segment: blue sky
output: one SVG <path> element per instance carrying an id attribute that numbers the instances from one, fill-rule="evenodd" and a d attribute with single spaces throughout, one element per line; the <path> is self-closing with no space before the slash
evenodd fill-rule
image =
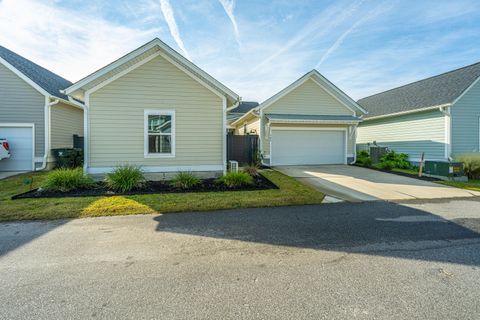
<path id="1" fill-rule="evenodd" d="M 347 1 L 297 0 L 258 1 L 250 0 L 137 0 L 133 1 L 43 0 L 0 0 L 0 44 L 40 64 L 72 81 L 76 81 L 155 37 L 161 39 L 247 100 L 263 101 L 315 67 L 326 77 L 355 99 L 410 82 L 480 61 L 480 0 L 435 1 L 421 0 L 355 0 Z"/>

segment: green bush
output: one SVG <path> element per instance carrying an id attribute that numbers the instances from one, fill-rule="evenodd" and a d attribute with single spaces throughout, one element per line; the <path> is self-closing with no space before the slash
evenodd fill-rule
<path id="1" fill-rule="evenodd" d="M 357 157 L 356 162 L 359 166 L 360 165 L 367 167 L 370 167 L 372 164 L 372 160 L 369 154 L 366 150 L 362 150 L 362 151 L 357 152 Z"/>
<path id="2" fill-rule="evenodd" d="M 61 168 L 49 172 L 45 181 L 42 186 L 43 189 L 51 191 L 57 191 L 66 192 L 77 189 L 82 189 L 90 187 L 94 184 L 94 180 L 90 177 L 83 174 L 83 170 L 80 168 L 73 169 L 67 168 Z"/>
<path id="3" fill-rule="evenodd" d="M 105 181 L 106 184 L 109 189 L 122 192 L 126 192 L 143 187 L 145 184 L 145 178 L 142 171 L 140 167 L 129 165 L 121 166 L 115 168 L 113 172 L 106 174 Z"/>
<path id="4" fill-rule="evenodd" d="M 391 169 L 395 168 L 404 169 L 408 169 L 412 166 L 408 160 L 408 155 L 403 153 L 397 153 L 393 151 L 390 151 L 383 155 L 380 159 L 380 167 L 384 169 Z"/>
<path id="5" fill-rule="evenodd" d="M 480 179 L 480 154 L 465 154 L 457 157 L 453 160 L 460 162 L 463 162 L 464 170 L 465 175 L 470 179 Z"/>
<path id="6" fill-rule="evenodd" d="M 248 174 L 253 177 L 258 177 L 259 175 L 259 165 L 255 164 L 252 164 L 242 168 L 242 171 L 247 173 Z"/>
<path id="7" fill-rule="evenodd" d="M 244 172 L 230 172 L 218 179 L 217 181 L 222 184 L 229 188 L 234 188 L 243 186 L 253 184 L 253 178 L 248 173 Z"/>
<path id="8" fill-rule="evenodd" d="M 171 184 L 174 187 L 184 189 L 188 189 L 197 186 L 201 183 L 201 180 L 190 172 L 180 172 L 172 179 Z"/>

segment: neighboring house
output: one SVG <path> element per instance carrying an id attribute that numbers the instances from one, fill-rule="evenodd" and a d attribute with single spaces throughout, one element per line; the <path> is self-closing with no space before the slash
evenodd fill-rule
<path id="1" fill-rule="evenodd" d="M 457 155 L 466 153 L 479 152 L 480 144 L 479 138 L 480 134 L 480 63 L 468 66 L 367 97 L 359 100 L 358 103 L 369 112 L 358 129 L 358 138 L 359 148 L 363 148 L 374 142 L 381 146 L 385 146 L 395 151 L 408 154 L 412 162 L 419 162 L 422 154 L 426 154 L 424 159 L 445 161 Z"/>
<path id="2" fill-rule="evenodd" d="M 141 166 L 146 173 L 172 173 L 182 171 L 189 171 L 208 176 L 218 175 L 226 171 L 226 110 L 238 106 L 239 96 L 158 39 L 155 39 L 65 89 L 65 94 L 84 101 L 85 107 L 85 172 L 91 174 L 103 174 L 111 171 L 117 166 L 127 164 Z"/>
<path id="3" fill-rule="evenodd" d="M 235 133 L 242 135 L 253 131 L 258 132 L 260 139 L 260 149 L 264 164 L 271 165 L 305 165 L 328 164 L 347 164 L 355 160 L 356 129 L 361 120 L 361 116 L 367 113 L 359 105 L 324 77 L 317 70 L 312 70 L 284 89 L 230 124 L 235 129 Z"/>
<path id="4" fill-rule="evenodd" d="M 239 118 L 248 112 L 252 109 L 258 106 L 260 104 L 257 102 L 241 101 L 238 106 L 234 108 L 227 113 L 227 121 L 231 122 Z"/>
<path id="5" fill-rule="evenodd" d="M 83 136 L 83 105 L 70 99 L 59 91 L 67 87 L 72 83 L 5 48 L 0 46 L 0 137 L 7 138 L 10 146 L 11 157 L 0 161 L 0 171 L 21 171 L 40 170 L 52 167 L 54 163 L 50 150 L 56 148 L 68 148 L 73 147 L 73 134 Z"/>

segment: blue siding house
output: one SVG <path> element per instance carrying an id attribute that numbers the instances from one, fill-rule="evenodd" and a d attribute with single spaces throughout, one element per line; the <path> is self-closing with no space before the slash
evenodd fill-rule
<path id="1" fill-rule="evenodd" d="M 408 154 L 411 162 L 418 162 L 424 151 L 426 160 L 439 160 L 446 161 L 460 154 L 480 152 L 480 62 L 468 66 L 376 94 L 359 100 L 358 104 L 369 112 L 359 126 L 357 141 L 359 151 L 375 142 L 380 146 L 385 146 L 395 151 Z"/>

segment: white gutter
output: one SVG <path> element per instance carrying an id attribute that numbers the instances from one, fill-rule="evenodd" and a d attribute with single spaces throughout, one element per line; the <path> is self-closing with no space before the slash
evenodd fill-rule
<path id="1" fill-rule="evenodd" d="M 420 112 L 438 109 L 451 106 L 451 105 L 452 104 L 448 103 L 446 104 L 438 105 L 434 106 L 417 109 L 399 112 L 388 114 L 376 116 L 368 117 L 369 118 L 364 118 L 363 121 L 367 121 L 384 118 L 396 116 L 405 115 Z"/>
<path id="2" fill-rule="evenodd" d="M 45 169 L 47 165 L 48 153 L 49 155 L 50 149 L 50 107 L 58 103 L 59 103 L 59 99 L 55 99 L 54 101 L 50 102 L 50 97 L 45 96 L 44 117 L 44 127 L 45 125 L 44 132 L 45 135 L 44 140 L 44 154 L 41 167 L 38 169 L 35 168 L 35 171 L 40 171 Z"/>
<path id="3" fill-rule="evenodd" d="M 241 101 L 241 99 L 238 99 L 236 103 L 232 106 L 226 109 L 226 112 L 228 112 L 238 107 Z"/>

